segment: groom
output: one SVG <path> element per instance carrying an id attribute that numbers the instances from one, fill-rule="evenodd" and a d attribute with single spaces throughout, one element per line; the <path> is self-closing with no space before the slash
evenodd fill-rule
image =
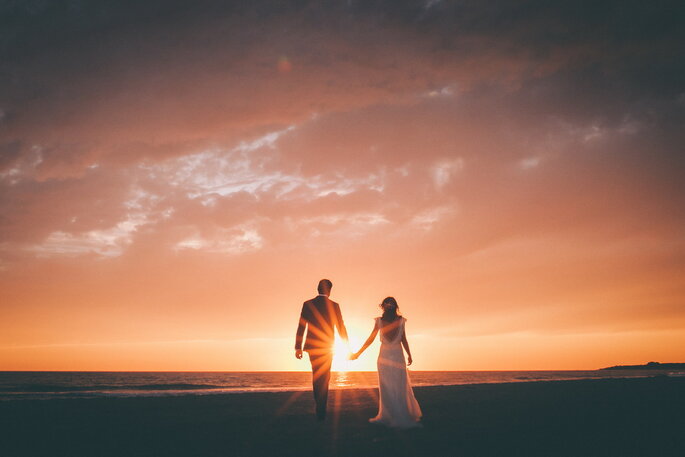
<path id="1" fill-rule="evenodd" d="M 317 297 L 307 301 L 303 304 L 296 335 L 295 352 L 296 359 L 301 359 L 303 355 L 302 341 L 306 327 L 307 333 L 304 345 L 304 351 L 308 352 L 312 368 L 313 378 L 313 391 L 316 404 L 316 411 L 317 419 L 321 421 L 325 420 L 331 367 L 333 355 L 334 334 L 336 326 L 342 339 L 348 342 L 348 335 L 342 317 L 339 304 L 329 299 L 332 286 L 331 280 L 325 279 L 319 280 Z"/>

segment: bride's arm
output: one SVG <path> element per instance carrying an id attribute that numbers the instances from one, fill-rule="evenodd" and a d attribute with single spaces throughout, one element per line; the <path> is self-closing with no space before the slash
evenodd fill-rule
<path id="1" fill-rule="evenodd" d="M 364 344 L 359 350 L 359 351 L 353 354 L 350 358 L 353 360 L 357 359 L 373 342 L 378 332 L 378 328 L 375 324 L 374 328 Z"/>
<path id="2" fill-rule="evenodd" d="M 412 363 L 412 358 L 408 342 L 406 337 L 406 333 L 403 333 L 402 339 L 401 342 L 404 348 L 407 353 L 408 357 L 407 361 L 407 365 L 411 365 Z"/>

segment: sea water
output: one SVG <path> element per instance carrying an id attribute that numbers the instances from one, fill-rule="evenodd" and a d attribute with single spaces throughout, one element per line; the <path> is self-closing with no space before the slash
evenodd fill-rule
<path id="1" fill-rule="evenodd" d="M 203 395 L 233 393 L 237 394 L 253 392 L 292 391 L 311 389 L 311 372 L 0 372 L 0 400 L 106 397 Z M 410 371 L 411 383 L 416 386 L 455 385 L 471 384 L 570 380 L 609 378 L 644 377 L 669 375 L 668 371 L 654 370 L 592 370 L 588 371 Z M 331 389 L 374 388 L 378 385 L 376 372 L 352 372 L 332 372 Z"/>

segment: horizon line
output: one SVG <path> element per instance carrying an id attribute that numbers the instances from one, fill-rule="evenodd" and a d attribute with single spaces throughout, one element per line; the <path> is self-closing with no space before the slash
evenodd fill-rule
<path id="1" fill-rule="evenodd" d="M 0 373 L 70 373 L 76 372 L 81 373 L 310 373 L 310 370 L 0 370 Z M 607 367 L 600 368 L 550 369 L 472 369 L 465 370 L 445 369 L 433 369 L 415 370 L 409 369 L 409 371 L 420 372 L 503 372 L 526 371 L 597 371 Z M 330 370 L 336 373 L 376 373 L 378 370 Z"/>

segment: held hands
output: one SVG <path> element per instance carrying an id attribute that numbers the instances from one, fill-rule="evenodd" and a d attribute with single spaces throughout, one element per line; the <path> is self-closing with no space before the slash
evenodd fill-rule
<path id="1" fill-rule="evenodd" d="M 350 360 L 354 360 L 358 359 L 358 358 L 360 354 L 358 353 L 351 353 L 348 355 L 348 359 Z"/>
<path id="2" fill-rule="evenodd" d="M 303 353 L 302 349 L 296 349 L 295 352 L 295 357 L 298 359 L 302 359 L 303 355 Z"/>

